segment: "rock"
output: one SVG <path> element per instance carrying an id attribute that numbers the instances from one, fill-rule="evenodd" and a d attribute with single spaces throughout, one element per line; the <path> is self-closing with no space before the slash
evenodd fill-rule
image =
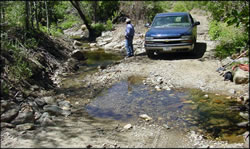
<path id="1" fill-rule="evenodd" d="M 76 46 L 82 46 L 82 43 L 76 40 L 74 40 L 73 45 Z"/>
<path id="2" fill-rule="evenodd" d="M 108 43 L 106 42 L 98 42 L 98 46 L 102 46 Z"/>
<path id="3" fill-rule="evenodd" d="M 115 45 L 118 43 L 112 42 L 107 44 L 104 46 L 105 51 L 106 50 L 113 50 Z"/>
<path id="4" fill-rule="evenodd" d="M 249 58 L 247 57 L 242 57 L 233 61 L 238 62 L 240 63 L 243 64 L 246 62 L 249 62 Z"/>
<path id="5" fill-rule="evenodd" d="M 123 127 L 125 130 L 131 129 L 133 126 L 131 125 L 132 124 L 128 124 Z"/>
<path id="6" fill-rule="evenodd" d="M 70 109 L 72 106 L 69 101 L 59 101 L 58 104 L 60 108 L 65 109 Z"/>
<path id="7" fill-rule="evenodd" d="M 247 120 L 249 119 L 249 114 L 247 113 L 240 112 L 239 115 L 243 118 Z"/>
<path id="8" fill-rule="evenodd" d="M 171 91 L 170 90 L 172 89 L 167 85 L 166 84 L 163 88 L 163 89 Z"/>
<path id="9" fill-rule="evenodd" d="M 102 32 L 101 35 L 103 37 L 108 36 L 112 36 L 112 32 L 110 31 L 106 31 L 108 32 Z"/>
<path id="10" fill-rule="evenodd" d="M 155 88 L 157 91 L 161 91 L 161 87 L 159 86 L 155 86 Z"/>
<path id="11" fill-rule="evenodd" d="M 160 84 L 164 83 L 163 82 L 162 77 L 159 77 L 155 80 Z"/>
<path id="12" fill-rule="evenodd" d="M 15 125 L 26 123 L 33 123 L 35 121 L 34 116 L 34 112 L 31 107 L 27 106 L 26 106 L 20 110 L 22 111 L 20 112 L 19 112 L 17 117 L 10 123 L 15 124 L 17 124 Z"/>
<path id="13" fill-rule="evenodd" d="M 163 127 L 167 129 L 171 129 L 170 128 L 167 124 L 163 124 Z"/>
<path id="14" fill-rule="evenodd" d="M 11 124 L 12 123 L 1 122 L 1 128 L 15 128 L 15 125 Z"/>
<path id="15" fill-rule="evenodd" d="M 247 121 L 243 122 L 237 123 L 237 126 L 242 127 L 247 127 L 249 125 L 249 121 Z"/>
<path id="16" fill-rule="evenodd" d="M 235 83 L 236 84 L 244 84 L 249 83 L 249 72 L 248 71 L 244 71 L 244 70 L 238 68 L 234 73 L 233 80 Z"/>
<path id="17" fill-rule="evenodd" d="M 55 102 L 55 98 L 51 96 L 46 96 L 48 97 L 42 97 L 41 100 L 43 100 L 48 104 L 54 104 Z"/>
<path id="18" fill-rule="evenodd" d="M 32 123 L 24 123 L 26 124 L 21 124 L 16 126 L 16 129 L 20 131 L 31 130 L 35 129 L 34 128 L 34 124 Z"/>
<path id="19" fill-rule="evenodd" d="M 206 93 L 204 96 L 205 98 L 209 98 L 209 97 Z"/>
<path id="20" fill-rule="evenodd" d="M 149 121 L 153 119 L 146 114 L 142 114 L 140 115 L 139 116 L 139 117 L 147 121 Z"/>
<path id="21" fill-rule="evenodd" d="M 15 118 L 16 118 L 19 112 L 19 109 L 11 109 L 5 112 L 6 113 L 1 114 L 1 122 L 10 122 Z"/>
<path id="22" fill-rule="evenodd" d="M 103 39 L 103 42 L 111 42 L 113 38 L 111 37 Z"/>
<path id="23" fill-rule="evenodd" d="M 61 114 L 65 116 L 66 117 L 68 117 L 71 113 L 71 111 L 67 110 L 63 110 Z"/>
<path id="24" fill-rule="evenodd" d="M 230 89 L 229 92 L 231 94 L 235 94 L 237 92 L 233 89 Z"/>
<path id="25" fill-rule="evenodd" d="M 248 131 L 243 134 L 244 138 L 244 142 L 243 147 L 245 148 L 249 148 L 249 132 Z"/>
<path id="26" fill-rule="evenodd" d="M 79 50 L 75 50 L 71 53 L 71 57 L 76 59 L 79 60 L 86 60 L 86 59 L 83 53 Z"/>
<path id="27" fill-rule="evenodd" d="M 95 47 L 96 45 L 96 43 L 90 43 L 90 47 Z"/>
<path id="28" fill-rule="evenodd" d="M 87 25 L 81 25 L 81 30 L 84 31 L 85 31 L 87 27 L 85 26 Z"/>
<path id="29" fill-rule="evenodd" d="M 38 106 L 43 107 L 46 103 L 47 102 L 43 99 L 45 98 L 37 98 L 36 97 L 35 102 Z"/>
<path id="30" fill-rule="evenodd" d="M 53 115 L 62 115 L 63 110 L 59 107 L 56 105 L 45 105 L 43 108 L 45 112 L 47 112 Z"/>
<path id="31" fill-rule="evenodd" d="M 39 123 L 43 126 L 54 126 L 55 125 L 53 121 L 51 120 L 48 112 L 43 113 L 42 116 L 36 121 Z"/>

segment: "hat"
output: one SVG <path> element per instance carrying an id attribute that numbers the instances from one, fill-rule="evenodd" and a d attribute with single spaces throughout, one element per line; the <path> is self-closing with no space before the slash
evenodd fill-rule
<path id="1" fill-rule="evenodd" d="M 131 21 L 128 17 L 126 20 L 126 24 L 127 23 Z"/>

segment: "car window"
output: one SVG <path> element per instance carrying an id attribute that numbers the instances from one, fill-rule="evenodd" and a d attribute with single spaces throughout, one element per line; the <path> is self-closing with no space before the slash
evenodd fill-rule
<path id="1" fill-rule="evenodd" d="M 189 20 L 187 15 L 183 15 L 181 16 L 168 16 L 160 17 L 156 17 L 153 22 L 151 27 L 155 28 L 159 28 L 174 27 L 183 27 L 190 26 L 191 24 L 190 20 Z"/>

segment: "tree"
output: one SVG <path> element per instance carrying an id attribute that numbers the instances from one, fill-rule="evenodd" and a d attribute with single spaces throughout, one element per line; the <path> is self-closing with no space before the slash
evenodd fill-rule
<path id="1" fill-rule="evenodd" d="M 81 9 L 80 4 L 78 1 L 74 0 L 70 0 L 70 1 L 73 6 L 78 12 L 78 13 L 86 26 L 89 32 L 89 40 L 93 41 L 93 39 L 94 41 L 96 37 L 96 33 L 95 29 L 91 26 L 91 20 L 87 19 L 87 18 L 84 14 Z"/>

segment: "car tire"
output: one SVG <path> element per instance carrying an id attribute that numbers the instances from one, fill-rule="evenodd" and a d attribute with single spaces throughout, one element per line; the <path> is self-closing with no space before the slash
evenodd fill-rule
<path id="1" fill-rule="evenodd" d="M 196 44 L 196 40 L 195 38 L 194 46 L 191 52 L 190 53 L 190 54 L 195 55 L 197 54 L 197 48 Z"/>
<path id="2" fill-rule="evenodd" d="M 148 57 L 148 58 L 153 59 L 155 58 L 154 51 L 146 51 L 146 53 Z"/>

